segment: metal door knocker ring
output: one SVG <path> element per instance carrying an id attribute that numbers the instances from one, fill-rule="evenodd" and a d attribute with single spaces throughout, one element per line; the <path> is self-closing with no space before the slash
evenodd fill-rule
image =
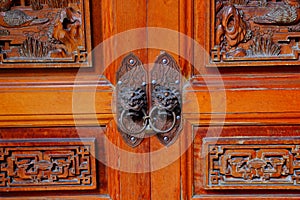
<path id="1" fill-rule="evenodd" d="M 168 129 L 164 130 L 162 130 L 156 127 L 152 121 L 155 117 L 154 115 L 153 117 L 153 113 L 155 113 L 155 112 L 160 110 L 158 106 L 156 106 L 150 111 L 149 118 L 149 124 L 153 131 L 158 134 L 161 134 L 170 132 L 174 127 L 176 123 L 176 116 L 175 112 L 171 111 L 173 112 L 167 110 L 163 110 L 165 111 L 164 115 L 172 115 L 173 119 L 172 124 Z"/>
<path id="2" fill-rule="evenodd" d="M 167 112 L 163 114 L 170 115 L 172 115 L 173 121 L 172 119 L 172 124 L 168 129 L 164 130 L 162 130 L 156 127 L 153 122 L 156 117 L 152 115 L 157 111 L 159 111 L 159 109 L 156 105 L 151 111 L 149 116 L 146 116 L 146 114 L 144 110 L 143 113 L 144 114 L 143 121 L 143 127 L 139 130 L 131 131 L 133 130 L 128 129 L 124 123 L 123 119 L 127 118 L 127 117 L 136 114 L 133 112 L 128 111 L 130 110 L 123 110 L 123 111 L 120 118 L 120 128 L 124 131 L 130 135 L 137 135 L 142 133 L 147 127 L 149 125 L 152 130 L 156 133 L 161 134 L 170 132 L 174 127 L 176 123 L 176 116 L 175 112 L 165 111 Z"/>
<path id="3" fill-rule="evenodd" d="M 135 136 L 142 133 L 146 128 L 148 124 L 148 117 L 145 111 L 143 109 L 142 111 L 144 116 L 143 119 L 144 119 L 143 122 L 143 127 L 139 130 L 133 131 L 129 129 L 125 126 L 124 122 L 123 122 L 125 118 L 128 118 L 128 116 L 131 116 L 137 113 L 135 112 L 131 112 L 128 110 L 123 110 L 120 117 L 120 128 L 125 132 L 130 135 L 134 135 Z"/>

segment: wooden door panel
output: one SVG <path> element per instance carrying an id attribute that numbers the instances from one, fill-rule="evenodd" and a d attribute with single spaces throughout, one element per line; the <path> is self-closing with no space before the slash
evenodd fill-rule
<path id="1" fill-rule="evenodd" d="M 0 99 L 1 97 L 0 121 L 1 127 L 26 127 L 31 126 L 35 127 L 40 126 L 68 126 L 85 125 L 98 124 L 105 125 L 112 118 L 111 109 L 112 86 L 107 80 L 90 75 L 91 76 L 80 76 L 80 78 L 71 76 L 65 77 L 55 77 L 51 76 L 43 77 L 23 77 L 13 78 L 0 77 Z"/>
<path id="2" fill-rule="evenodd" d="M 206 10 L 207 14 L 206 29 L 215 30 L 210 32 L 206 39 L 209 53 L 211 58 L 207 66 L 229 67 L 230 66 L 238 67 L 245 66 L 253 66 L 294 65 L 298 66 L 298 58 L 297 42 L 299 35 L 299 22 L 297 18 L 294 18 L 292 13 L 297 14 L 296 6 L 291 3 L 286 3 L 282 1 L 231 1 L 233 2 L 211 0 L 206 2 Z M 286 15 L 286 19 L 280 19 L 280 15 L 288 12 L 289 9 L 294 10 Z"/>
<path id="3" fill-rule="evenodd" d="M 297 124 L 299 121 L 299 108 L 298 104 L 300 80 L 297 74 L 288 73 L 284 74 L 276 74 L 276 76 L 270 76 L 270 74 L 250 75 L 241 74 L 236 76 L 226 74 L 199 76 L 190 80 L 191 85 L 185 88 L 184 94 L 185 98 L 190 100 L 184 103 L 182 111 L 186 114 L 185 118 L 192 124 L 212 125 L 219 124 L 229 125 L 238 124 L 244 125 L 277 124 Z"/>
<path id="4" fill-rule="evenodd" d="M 128 0 L 130 1 L 115 0 L 117 1 L 102 1 L 102 6 L 101 10 L 103 19 L 101 25 L 103 30 L 102 34 L 103 38 L 102 42 L 106 40 L 107 44 L 106 49 L 102 58 L 104 62 L 113 61 L 107 66 L 99 66 L 100 71 L 113 85 L 117 84 L 116 79 L 116 75 L 119 68 L 121 67 L 123 58 L 132 53 L 140 59 L 143 64 L 147 64 L 148 60 L 147 53 L 147 49 L 143 48 L 139 49 L 133 49 L 124 54 L 118 55 L 119 50 L 125 47 L 147 47 L 146 31 L 136 34 L 136 37 L 129 37 L 125 34 L 121 34 L 127 31 L 134 31 L 135 29 L 142 28 L 147 26 L 147 1 Z M 117 147 L 115 148 L 108 144 L 109 158 L 117 168 L 113 169 L 113 173 L 109 178 L 116 180 L 120 184 L 110 187 L 111 194 L 113 194 L 112 199 L 150 199 L 151 197 L 150 187 L 151 181 L 151 174 L 149 173 L 150 163 L 149 150 L 150 146 L 149 139 L 145 138 L 141 144 L 135 148 L 129 147 L 123 140 L 121 135 L 117 130 L 117 125 L 113 118 L 109 125 L 109 140 Z M 113 36 L 117 36 L 119 34 L 119 38 Z"/>
<path id="5" fill-rule="evenodd" d="M 191 151 L 193 163 L 189 168 L 191 177 L 191 182 L 192 192 L 191 199 L 224 197 L 225 198 L 249 196 L 251 198 L 259 196 L 266 197 L 269 195 L 274 195 L 283 197 L 288 194 L 292 197 L 299 195 L 297 179 L 297 155 L 299 139 L 298 137 L 299 126 L 233 126 L 231 127 L 210 127 L 212 134 L 207 134 L 208 127 L 195 127 L 193 132 L 195 137 Z M 215 134 L 221 136 L 217 137 L 209 137 Z M 221 133 L 218 132 L 222 129 Z M 244 158 L 248 161 L 243 160 Z"/>
<path id="6" fill-rule="evenodd" d="M 115 74 L 120 64 L 118 58 L 109 66 L 103 66 L 103 62 L 113 54 L 116 43 L 112 43 L 103 55 L 95 54 L 93 58 L 93 65 L 83 69 L 29 69 L 1 71 L 6 75 L 1 78 L 1 136 L 2 140 L 9 141 L 27 138 L 31 141 L 44 138 L 44 141 L 56 139 L 49 145 L 41 145 L 40 151 L 51 146 L 59 148 L 63 145 L 62 141 L 69 141 L 69 145 L 81 138 L 95 138 L 95 151 L 96 157 L 90 160 L 97 163 L 93 170 L 93 180 L 97 181 L 89 187 L 80 186 L 76 188 L 76 184 L 65 186 L 48 187 L 46 192 L 28 190 L 29 186 L 22 187 L 19 192 L 2 192 L 1 196 L 15 199 L 40 198 L 80 199 L 84 198 L 95 199 L 150 199 L 150 174 L 146 173 L 149 169 L 149 157 L 147 153 L 149 149 L 149 140 L 145 139 L 144 143 L 138 148 L 132 149 L 123 142 L 116 128 L 113 115 L 113 85 L 115 81 Z M 146 26 L 146 2 L 140 1 L 87 1 L 91 6 L 87 11 L 85 20 L 91 24 L 91 33 L 85 32 L 88 44 L 92 43 L 94 48 L 113 35 L 129 29 Z M 133 165 L 138 168 L 141 164 L 145 166 L 145 173 L 134 173 L 137 171 L 125 171 L 123 166 L 130 165 L 132 160 L 128 157 L 119 154 L 119 149 L 136 154 L 145 153 L 145 157 L 141 160 L 137 160 Z M 136 50 L 136 55 L 146 63 L 147 57 L 146 51 Z M 142 35 L 131 43 L 142 43 L 146 39 Z M 19 146 L 26 146 L 22 142 Z M 87 15 L 91 13 L 91 19 Z M 87 23 L 85 28 L 89 28 Z M 140 12 L 131 12 L 135 10 Z M 7 127 L 11 127 L 8 131 Z"/>
<path id="7" fill-rule="evenodd" d="M 1 146 L 1 196 L 18 198 L 25 197 L 30 198 L 43 196 L 45 198 L 55 196 L 58 198 L 82 198 L 86 195 L 91 195 L 100 199 L 110 197 L 109 188 L 113 185 L 119 185 L 114 179 L 108 179 L 108 175 L 112 173 L 111 170 L 99 161 L 99 157 L 108 154 L 104 144 L 103 136 L 106 131 L 106 127 L 83 127 L 79 128 L 65 127 L 55 128 L 0 128 Z M 78 134 L 79 132 L 84 134 Z"/>
<path id="8" fill-rule="evenodd" d="M 31 65 L 23 63 L 17 63 L 7 70 L 1 69 L 0 88 L 0 196 L 12 199 L 45 198 L 78 199 L 84 198 L 97 199 L 233 199 L 271 198 L 272 194 L 279 198 L 296 198 L 300 196 L 298 188 L 298 148 L 300 141 L 299 136 L 299 78 L 297 54 L 298 32 L 283 25 L 257 25 L 262 30 L 267 30 L 270 26 L 274 32 L 272 40 L 276 52 L 276 45 L 281 47 L 278 57 L 266 55 L 257 58 L 242 54 L 238 49 L 251 50 L 250 43 L 258 35 L 252 35 L 248 41 L 241 41 L 221 50 L 221 44 L 217 44 L 216 35 L 226 39 L 226 34 L 218 31 L 217 23 L 223 19 L 217 8 L 220 2 L 223 9 L 233 3 L 232 11 L 240 22 L 249 21 L 253 33 L 255 23 L 253 18 L 247 18 L 256 8 L 259 15 L 265 13 L 269 8 L 259 4 L 265 2 L 272 10 L 277 5 L 287 7 L 286 3 L 279 1 L 231 1 L 153 0 L 149 1 L 127 0 L 86 1 L 84 10 L 86 50 L 89 51 L 107 41 L 104 52 L 93 51 L 92 62 L 85 62 L 75 56 L 75 64 L 55 61 L 56 68 L 51 68 L 52 63 Z M 123 140 L 118 130 L 114 114 L 114 86 L 116 82 L 116 74 L 126 53 L 133 53 L 141 60 L 147 72 L 151 72 L 152 64 L 163 51 L 173 56 L 180 68 L 182 74 L 186 81 L 183 92 L 183 130 L 178 140 L 169 147 L 163 146 L 155 137 L 145 138 L 141 144 L 135 148 L 129 147 Z M 178 32 L 178 39 L 169 40 L 168 35 L 149 34 L 146 30 L 132 37 L 113 40 L 115 36 L 122 34 L 126 31 L 145 27 L 163 28 L 170 31 Z M 149 49 L 144 47 L 164 37 L 162 44 L 167 48 Z M 55 175 L 60 169 L 57 165 L 68 167 L 68 175 Z M 143 47 L 117 55 L 124 46 Z M 194 52 L 196 43 L 208 52 Z M 194 40 L 180 40 L 179 33 L 184 34 Z M 0 27 L 0 37 L 4 39 L 5 30 Z M 92 150 L 86 155 L 84 142 Z M 1 50 L 9 47 L 4 43 L 0 43 Z M 235 22 L 230 16 L 228 26 Z M 263 38 L 260 43 L 271 43 Z M 192 66 L 196 59 L 199 66 Z M 211 68 L 212 64 L 217 64 L 218 68 Z M 28 4 L 27 0 L 16 3 Z M 174 47 L 173 51 L 168 51 L 170 46 Z M 72 158 L 65 156 L 75 154 Z"/>
<path id="9" fill-rule="evenodd" d="M 37 1 L 33 2 L 21 1 L 5 1 L 1 6 L 2 15 L 0 32 L 1 38 L 1 68 L 50 68 L 81 67 L 92 67 L 91 59 L 88 55 L 91 51 L 90 1 Z"/>
<path id="10" fill-rule="evenodd" d="M 57 138 L 56 140 L 50 139 L 35 139 L 31 138 L 30 140 L 2 140 L 1 143 L 1 186 L 0 191 L 4 192 L 5 191 L 31 191 L 64 190 L 85 190 L 94 189 L 97 187 L 96 180 L 95 149 L 95 138 L 85 139 Z"/>
<path id="11" fill-rule="evenodd" d="M 161 54 L 165 51 L 174 58 L 176 63 L 180 68 L 183 80 L 192 74 L 192 69 L 188 62 L 185 61 L 180 55 L 181 51 L 190 51 L 186 45 L 186 41 L 181 41 L 179 35 L 180 31 L 182 33 L 190 34 L 189 29 L 185 26 L 190 23 L 190 15 L 186 11 L 189 7 L 185 5 L 189 5 L 190 1 L 163 1 L 155 0 L 151 1 L 148 1 L 148 20 L 147 27 L 154 27 L 147 38 L 150 45 L 160 41 L 159 46 L 165 47 L 165 49 L 148 49 L 148 61 L 150 64 L 154 63 Z M 181 199 L 182 183 L 180 172 L 181 161 L 180 163 L 181 144 L 179 140 L 167 147 L 161 144 L 156 137 L 151 137 L 150 140 L 151 178 L 151 199 L 155 200 L 164 199 Z M 155 27 L 158 31 L 162 31 L 167 35 L 161 35 L 159 40 L 157 38 L 157 34 L 155 34 Z M 157 166 L 163 166 L 158 168 Z M 176 39 L 176 34 L 178 35 Z M 170 37 L 175 39 L 170 39 Z"/>
<path id="12" fill-rule="evenodd" d="M 296 190 L 299 189 L 298 164 L 298 150 L 299 138 L 295 137 L 285 137 L 277 138 L 276 136 L 268 137 L 248 137 L 244 136 L 243 138 L 203 138 L 203 153 L 207 155 L 205 162 L 206 165 L 204 169 L 206 174 L 205 178 L 204 187 L 207 190 L 216 190 L 237 189 L 242 187 L 244 189 L 257 189 L 258 184 L 261 189 L 273 190 L 288 189 L 288 190 L 292 189 Z M 271 131 L 271 127 L 268 127 L 268 131 Z"/>
<path id="13" fill-rule="evenodd" d="M 233 198 L 242 199 L 264 198 L 268 199 L 270 195 L 282 198 L 288 195 L 290 199 L 299 196 L 297 181 L 297 158 L 293 157 L 293 152 L 297 152 L 299 125 L 299 116 L 297 99 L 299 98 L 299 83 L 298 76 L 294 74 L 286 74 L 273 77 L 253 75 L 234 77 L 223 74 L 221 84 L 215 76 L 199 77 L 192 80 L 193 85 L 185 90 L 185 97 L 192 102 L 186 102 L 183 108 L 187 122 L 185 133 L 192 143 L 191 147 L 182 158 L 182 162 L 186 164 L 181 171 L 186 182 L 187 199 L 229 199 Z M 283 166 L 278 163 L 287 164 L 287 167 Z M 248 171 L 243 175 L 242 170 Z M 289 160 L 283 161 L 283 157 Z M 196 109 L 201 110 L 199 114 Z M 245 157 L 247 161 L 243 163 Z M 277 164 L 271 163 L 275 161 Z"/>

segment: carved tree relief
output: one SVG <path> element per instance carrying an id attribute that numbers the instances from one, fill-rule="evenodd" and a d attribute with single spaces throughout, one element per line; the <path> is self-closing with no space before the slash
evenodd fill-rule
<path id="1" fill-rule="evenodd" d="M 90 59 L 87 56 L 91 50 L 89 12 L 89 2 L 84 0 L 0 0 L 0 58 L 1 68 L 21 68 L 26 67 L 31 68 L 48 67 L 91 67 Z"/>
<path id="2" fill-rule="evenodd" d="M 279 64 L 286 65 L 297 65 L 299 58 L 300 18 L 300 0 L 211 0 L 209 10 L 211 17 L 209 22 L 211 31 L 210 35 L 207 41 L 210 41 L 208 45 L 210 49 L 211 58 L 208 66 L 248 66 L 253 65 L 258 66 Z"/>
<path id="3" fill-rule="evenodd" d="M 206 179 L 205 184 L 206 189 L 233 189 L 242 187 L 246 189 L 255 189 L 257 185 L 265 189 L 282 189 L 283 187 L 286 189 L 299 189 L 300 183 L 300 143 L 299 138 L 293 138 L 289 140 L 273 138 L 220 138 L 216 139 L 208 138 L 204 140 L 204 146 L 205 152 L 208 156 L 206 158 Z"/>

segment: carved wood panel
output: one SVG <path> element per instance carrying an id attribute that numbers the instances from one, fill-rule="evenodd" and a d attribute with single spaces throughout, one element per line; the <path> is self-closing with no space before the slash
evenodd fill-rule
<path id="1" fill-rule="evenodd" d="M 91 49 L 90 15 L 89 0 L 1 0 L 0 5 L 0 68 L 46 68 L 69 67 L 91 67 L 91 59 L 87 56 Z"/>
<path id="2" fill-rule="evenodd" d="M 51 190 L 54 188 L 56 190 L 96 189 L 96 185 L 95 150 L 95 143 L 94 139 L 44 139 L 36 140 L 32 139 L 30 140 L 2 140 L 0 143 L 0 191 L 38 191 Z"/>
<path id="3" fill-rule="evenodd" d="M 300 0 L 210 0 L 208 8 L 209 17 L 206 29 L 210 30 L 206 39 L 207 43 L 207 51 L 210 52 L 210 59 L 207 66 L 216 66 L 220 67 L 233 66 L 262 66 L 283 65 L 295 65 L 299 64 L 299 60 L 300 16 Z"/>
<path id="4" fill-rule="evenodd" d="M 261 189 L 300 189 L 300 138 L 298 137 L 285 139 L 272 138 L 268 137 L 263 138 L 253 137 L 248 138 L 203 138 L 204 151 L 207 155 L 206 160 L 206 164 L 205 189 L 237 189 L 242 187 L 244 189 L 257 189 L 258 184 Z"/>

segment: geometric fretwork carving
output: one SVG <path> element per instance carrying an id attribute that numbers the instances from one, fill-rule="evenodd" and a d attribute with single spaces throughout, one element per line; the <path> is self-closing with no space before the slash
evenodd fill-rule
<path id="1" fill-rule="evenodd" d="M 291 141 L 266 138 L 263 140 L 260 138 L 252 139 L 247 138 L 243 139 L 239 138 L 221 138 L 217 139 L 207 138 L 204 141 L 204 148 L 208 155 L 206 159 L 206 189 L 229 189 L 242 188 L 252 189 L 257 188 L 258 184 L 261 188 L 270 189 L 282 189 L 283 187 L 286 189 L 300 189 L 300 139 L 290 138 Z"/>
<path id="2" fill-rule="evenodd" d="M 207 39 L 207 51 L 210 52 L 210 60 L 207 66 L 216 66 L 220 67 L 233 66 L 258 66 L 287 65 L 298 65 L 300 48 L 299 44 L 300 34 L 300 2 L 297 0 L 218 0 L 210 0 L 207 7 L 209 15 L 206 28 L 209 32 Z"/>
<path id="3" fill-rule="evenodd" d="M 46 139 L 41 140 L 19 141 L 0 141 L 0 191 L 37 191 L 50 190 L 55 187 L 55 190 L 93 189 L 96 189 L 96 173 L 94 153 L 95 153 L 94 139 L 62 139 L 58 140 Z"/>
<path id="4" fill-rule="evenodd" d="M 91 50 L 90 14 L 89 0 L 21 0 L 17 1 L 9 0 L 0 0 L 0 68 L 48 68 L 81 67 L 91 67 L 91 58 L 87 57 Z"/>

